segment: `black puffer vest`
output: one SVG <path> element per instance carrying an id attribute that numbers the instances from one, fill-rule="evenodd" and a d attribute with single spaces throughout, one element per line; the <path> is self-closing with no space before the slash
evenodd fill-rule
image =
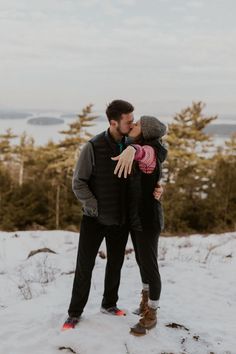
<path id="1" fill-rule="evenodd" d="M 141 145 L 150 145 L 155 149 L 157 160 L 156 167 L 152 174 L 147 174 L 140 171 L 137 165 L 134 167 L 133 172 L 129 180 L 129 188 L 128 192 L 129 206 L 129 223 L 131 229 L 140 231 L 149 230 L 156 230 L 158 233 L 164 229 L 164 216 L 162 203 L 154 198 L 153 193 L 157 183 L 162 178 L 162 164 L 167 156 L 167 150 L 158 139 L 150 141 L 146 141 Z"/>
<path id="2" fill-rule="evenodd" d="M 111 157 L 115 157 L 121 153 L 119 146 L 115 141 L 108 130 L 96 136 L 90 140 L 94 150 L 95 161 L 95 165 L 89 182 L 89 186 L 96 198 L 98 203 L 98 221 L 105 225 L 119 225 L 124 224 L 127 220 L 127 179 L 117 177 L 114 173 L 114 171 L 117 161 L 111 160 Z M 125 144 L 125 138 L 123 142 Z"/>

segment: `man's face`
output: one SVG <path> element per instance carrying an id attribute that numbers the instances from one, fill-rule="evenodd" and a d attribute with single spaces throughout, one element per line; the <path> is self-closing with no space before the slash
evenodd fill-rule
<path id="1" fill-rule="evenodd" d="M 134 116 L 133 118 L 133 113 L 129 113 L 125 114 L 122 114 L 119 122 L 115 121 L 112 122 L 112 124 L 114 124 L 118 132 L 123 135 L 128 135 L 133 126 Z"/>

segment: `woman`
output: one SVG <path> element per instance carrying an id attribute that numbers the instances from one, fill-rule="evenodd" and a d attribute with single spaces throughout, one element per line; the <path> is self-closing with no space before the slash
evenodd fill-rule
<path id="1" fill-rule="evenodd" d="M 121 177 L 123 171 L 125 177 L 130 173 L 129 182 L 129 220 L 131 237 L 134 247 L 136 259 L 139 267 L 143 285 L 142 294 L 142 299 L 139 308 L 136 312 L 142 316 L 138 323 L 131 328 L 131 333 L 135 335 L 141 335 L 146 334 L 146 330 L 155 327 L 157 322 L 157 311 L 161 290 L 161 280 L 157 261 L 159 236 L 164 227 L 164 220 L 162 206 L 160 201 L 155 199 L 153 192 L 158 182 L 161 178 L 161 171 L 162 165 L 167 155 L 167 151 L 160 140 L 166 133 L 166 126 L 155 117 L 147 116 L 143 116 L 134 125 L 129 134 L 129 139 L 131 143 L 122 154 L 112 159 L 119 160 L 114 173 Z"/>

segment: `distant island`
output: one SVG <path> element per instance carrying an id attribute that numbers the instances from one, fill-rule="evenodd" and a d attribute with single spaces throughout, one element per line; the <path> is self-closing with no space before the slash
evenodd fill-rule
<path id="1" fill-rule="evenodd" d="M 50 117 L 34 117 L 36 118 L 32 118 L 27 121 L 27 124 L 36 125 L 54 125 L 63 124 L 64 122 L 64 120 L 60 118 Z"/>
<path id="2" fill-rule="evenodd" d="M 205 131 L 206 133 L 220 136 L 229 136 L 234 133 L 236 132 L 236 124 L 209 124 L 205 129 Z"/>

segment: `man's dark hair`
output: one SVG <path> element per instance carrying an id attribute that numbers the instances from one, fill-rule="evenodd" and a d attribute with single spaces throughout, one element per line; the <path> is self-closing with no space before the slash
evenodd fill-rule
<path id="1" fill-rule="evenodd" d="M 122 100 L 114 100 L 107 106 L 106 113 L 107 117 L 110 123 L 111 120 L 120 121 L 121 117 L 122 114 L 126 114 L 131 113 L 134 111 L 134 107 L 129 102 Z"/>

